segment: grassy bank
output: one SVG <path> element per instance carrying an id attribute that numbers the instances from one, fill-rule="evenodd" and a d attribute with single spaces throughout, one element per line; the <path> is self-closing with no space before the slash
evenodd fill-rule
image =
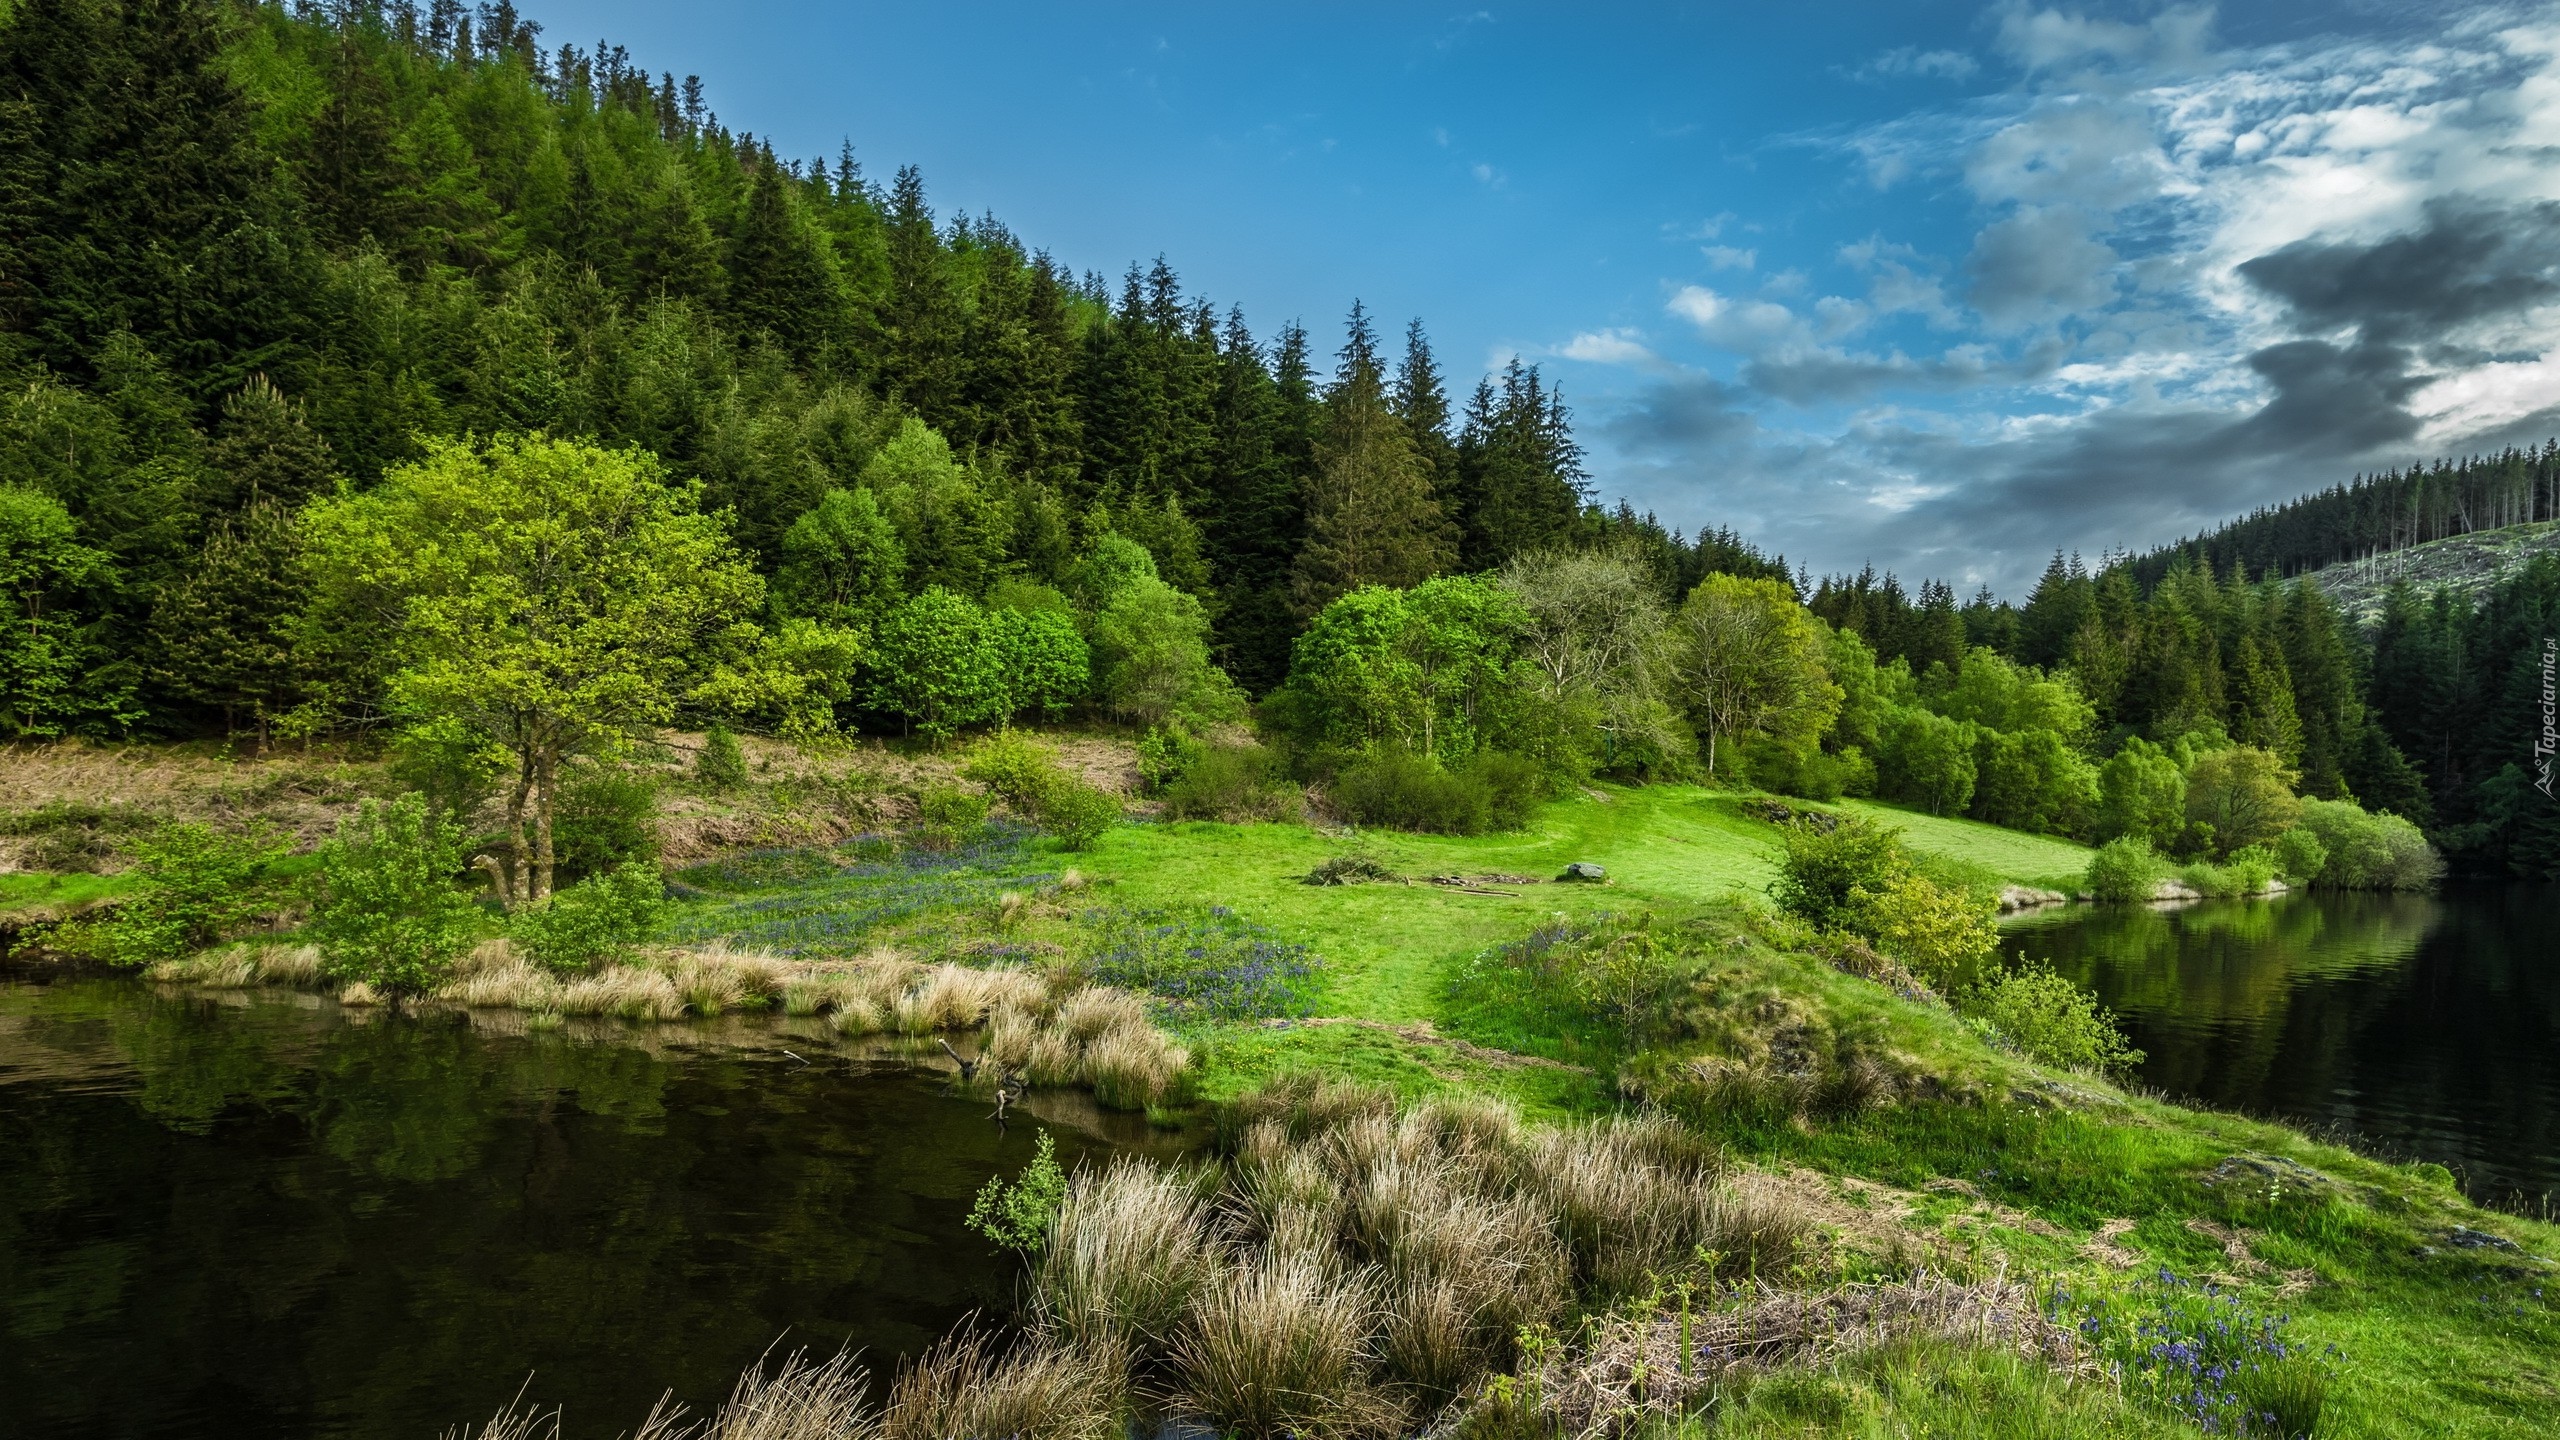
<path id="1" fill-rule="evenodd" d="M 2035 1061 L 1963 1017 L 1874 952 L 1777 915 L 1767 900 L 1780 834 L 1753 797 L 1667 786 L 1601 790 L 1545 807 L 1525 831 L 1467 839 L 1338 831 L 1304 824 L 1127 823 L 1079 853 L 1016 827 L 711 852 L 670 869 L 677 905 L 655 943 L 589 975 L 551 975 L 492 937 L 430 1003 L 657 1020 L 758 1008 L 822 1020 L 841 1034 L 949 1038 L 988 1085 L 1003 1070 L 1219 1133 L 1206 1168 L 1130 1167 L 1072 1177 L 1027 1260 L 1023 1334 L 955 1338 L 856 1402 L 848 1364 L 774 1365 L 713 1422 L 714 1435 L 1114 1434 L 1130 1412 L 1180 1413 L 1241 1434 L 1866 1434 L 2165 1435 L 2230 1432 L 2245 1411 L 2262 1434 L 2538 1436 L 2560 1404 L 2560 1326 L 2546 1297 L 2560 1231 L 2471 1206 L 2438 1167 L 2384 1164 L 2268 1123 L 2187 1109 Z M 2081 848 L 1975 824 L 1852 806 L 1899 829 L 1921 862 L 1957 880 L 2048 885 L 2086 864 Z M 170 983 L 323 985 L 312 952 L 285 939 L 218 950 L 155 972 Z M 792 792 L 880 808 L 890 791 L 843 780 Z M 1620 961 L 1642 961 L 1644 1003 L 1614 989 Z M 1347 858 L 1363 884 L 1308 884 L 1306 876 Z M 1602 866 L 1606 884 L 1556 879 L 1573 862 Z"/>

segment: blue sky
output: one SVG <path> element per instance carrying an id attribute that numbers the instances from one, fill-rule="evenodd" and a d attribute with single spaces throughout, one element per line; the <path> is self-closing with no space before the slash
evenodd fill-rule
<path id="1" fill-rule="evenodd" d="M 2549 323 L 2560 300 L 2560 5 L 2273 3 L 2242 6 L 1875 3 L 1704 6 L 599 4 L 534 2 L 547 45 L 610 38 L 648 69 L 700 74 L 720 118 L 792 155 L 832 157 L 848 137 L 875 179 L 915 162 L 939 211 L 988 211 L 1071 266 L 1110 274 L 1163 253 L 1195 293 L 1242 305 L 1259 335 L 1301 318 L 1329 350 L 1354 297 L 1394 328 L 1420 315 L 1458 388 L 1515 353 L 1544 366 L 1572 402 L 1597 486 L 1688 528 L 1726 524 L 1818 571 L 1876 565 L 2017 592 L 2056 548 L 2143 547 L 2374 467 L 2560 432 L 2560 360 Z"/>

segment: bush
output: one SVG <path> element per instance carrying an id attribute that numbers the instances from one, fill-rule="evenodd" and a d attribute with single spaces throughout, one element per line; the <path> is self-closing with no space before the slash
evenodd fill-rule
<path id="1" fill-rule="evenodd" d="M 745 784 L 748 777 L 746 763 L 736 735 L 725 726 L 714 724 L 706 732 L 704 745 L 696 760 L 693 777 L 704 789 L 716 792 L 733 790 Z"/>
<path id="2" fill-rule="evenodd" d="M 2087 992 L 2045 966 L 2031 965 L 2011 972 L 1966 994 L 1963 1007 L 1975 1023 L 2034 1059 L 2063 1068 L 2111 1072 L 2126 1071 L 2142 1062 L 2144 1053 L 2130 1046 L 2111 1015 Z"/>
<path id="3" fill-rule="evenodd" d="M 1117 796 L 1073 778 L 1063 778 L 1041 798 L 1037 818 L 1040 825 L 1056 837 L 1067 850 L 1085 851 L 1124 816 L 1122 803 Z"/>
<path id="4" fill-rule="evenodd" d="M 667 914 L 663 881 L 654 866 L 633 862 L 585 879 L 554 894 L 544 906 L 519 912 L 509 919 L 509 935 L 542 968 L 563 973 L 589 971 L 626 955 L 652 935 Z"/>
<path id="5" fill-rule="evenodd" d="M 2273 849 L 2280 872 L 2290 884 L 2308 885 L 2322 873 L 2328 858 L 2328 850 L 2316 833 L 2304 825 L 2297 825 L 2277 838 Z"/>
<path id="6" fill-rule="evenodd" d="M 1891 877 L 1907 867 L 1895 832 L 1883 829 L 1863 817 L 1845 816 L 1828 826 L 1808 817 L 1792 820 L 1781 828 L 1780 874 L 1770 890 L 1780 909 L 1825 930 L 1851 929 L 1857 892 L 1882 890 Z"/>
<path id="7" fill-rule="evenodd" d="M 978 783 L 1016 814 L 1027 819 L 1036 817 L 1048 792 L 1066 780 L 1053 750 L 1026 735 L 1007 729 L 984 738 L 972 749 L 961 769 L 962 776 Z"/>
<path id="8" fill-rule="evenodd" d="M 2122 835 L 2101 846 L 2090 861 L 2083 884 L 2098 901 L 2124 903 L 2150 899 L 2166 867 L 2153 850 L 2150 840 L 2139 835 Z"/>
<path id="9" fill-rule="evenodd" d="M 1210 747 L 1163 791 L 1164 813 L 1169 819 L 1213 819 L 1234 822 L 1299 819 L 1304 809 L 1302 792 L 1289 778 L 1282 756 L 1260 745 Z"/>
<path id="10" fill-rule="evenodd" d="M 991 641 L 989 618 L 973 601 L 934 585 L 906 602 L 879 623 L 869 664 L 868 703 L 876 710 L 901 717 L 919 733 L 938 743 L 963 728 L 995 717 L 1009 701 L 1000 648 Z"/>
<path id="11" fill-rule="evenodd" d="M 1965 886 L 1944 885 L 1907 869 L 1899 869 L 1878 888 L 1855 890 L 1847 927 L 1939 989 L 1951 990 L 1968 983 L 1997 948 L 1996 901 Z"/>
<path id="12" fill-rule="evenodd" d="M 977 1195 L 966 1221 L 969 1227 L 996 1244 L 1032 1256 L 1046 1249 L 1054 1223 L 1064 1203 L 1067 1185 L 1065 1173 L 1056 1158 L 1053 1136 L 1044 1129 L 1038 1136 L 1036 1155 L 1017 1178 L 1009 1182 L 999 1176 L 991 1177 Z"/>
<path id="13" fill-rule="evenodd" d="M 598 766 L 577 771 L 563 787 L 554 807 L 553 840 L 556 867 L 570 880 L 602 873 L 628 863 L 656 861 L 657 851 L 654 823 L 657 808 L 657 789 L 647 776 L 618 768 Z"/>
<path id="14" fill-rule="evenodd" d="M 926 787 L 917 797 L 919 819 L 910 837 L 917 849 L 944 853 L 962 848 L 977 837 L 985 825 L 992 803 L 989 795 L 953 784 Z"/>
<path id="15" fill-rule="evenodd" d="M 307 932 L 321 950 L 324 970 L 335 979 L 364 982 L 387 994 L 420 993 L 432 987 L 474 939 L 478 910 L 452 882 L 463 860 L 459 832 L 450 823 L 429 817 L 424 796 L 412 792 L 387 805 L 368 799 L 319 850 L 319 884 Z"/>
<path id="16" fill-rule="evenodd" d="M 290 840 L 265 830 L 228 835 L 200 822 L 168 824 L 132 842 L 136 888 L 93 933 L 108 959 L 136 966 L 175 958 L 222 941 L 242 925 L 274 909 L 277 897 L 270 869 L 291 850 Z"/>
<path id="17" fill-rule="evenodd" d="M 1004 708 L 1008 716 L 1035 714 L 1045 720 L 1056 722 L 1091 689 L 1092 664 L 1089 648 L 1077 630 L 1071 614 L 1047 609 L 1031 610 L 1005 608 L 989 611 L 989 642 L 998 657 L 1005 693 Z"/>
<path id="18" fill-rule="evenodd" d="M 1334 807 L 1353 822 L 1415 832 L 1466 835 L 1483 834 L 1492 822 L 1493 797 L 1489 785 L 1475 776 L 1449 772 L 1429 757 L 1389 749 L 1342 770 L 1328 793 Z"/>
<path id="19" fill-rule="evenodd" d="M 2223 876 L 2234 895 L 2254 895 L 2262 893 L 2282 875 L 2282 866 L 2274 850 L 2265 845 L 2252 845 L 2233 852 L 2223 867 Z"/>
<path id="20" fill-rule="evenodd" d="M 1139 774 L 1143 793 L 1158 795 L 1177 781 L 1208 752 L 1207 744 L 1178 723 L 1152 726 L 1137 745 Z"/>
<path id="21" fill-rule="evenodd" d="M 1462 767 L 1461 774 L 1471 784 L 1481 786 L 1487 798 L 1487 827 L 1498 832 L 1525 829 L 1550 791 L 1546 775 L 1538 765 L 1523 756 L 1492 750 L 1481 750 Z"/>
<path id="22" fill-rule="evenodd" d="M 2311 832 L 2327 853 L 2314 883 L 2331 888 L 2391 890 L 2427 888 L 2443 875 L 2443 862 L 2415 825 L 2396 815 L 2369 813 L 2353 802 L 2308 800 L 2300 804 L 2300 828 Z"/>

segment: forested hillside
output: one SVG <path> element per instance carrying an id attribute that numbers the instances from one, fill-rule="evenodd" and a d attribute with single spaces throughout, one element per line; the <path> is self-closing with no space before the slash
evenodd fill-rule
<path id="1" fill-rule="evenodd" d="M 762 574 L 781 567 L 789 531 L 833 490 L 875 495 L 902 549 L 901 593 L 939 584 L 974 597 L 1005 577 L 1055 586 L 1099 533 L 1142 544 L 1166 583 L 1204 605 L 1220 660 L 1254 691 L 1278 681 L 1295 625 L 1345 589 L 1477 567 L 1567 536 L 1622 533 L 1649 549 L 1668 593 L 1695 579 L 1701 557 L 1648 521 L 1591 507 L 1562 398 L 1529 366 L 1449 395 L 1418 321 L 1393 355 L 1356 305 L 1338 343 L 1288 323 L 1257 338 L 1242 315 L 1186 293 L 1163 259 L 1117 282 L 1072 274 L 989 217 L 937 219 L 913 168 L 877 184 L 853 156 L 790 158 L 706 111 L 698 81 L 650 74 L 616 45 L 550 47 L 513 5 L 229 5 L 196 0 L 34 0 L 1 29 L 0 358 L 12 373 L 0 426 L 0 466 L 30 497 L 13 584 L 29 621 L 6 711 L 14 733 L 103 728 L 177 734 L 293 714 L 305 729 L 360 721 L 359 686 L 287 637 L 295 506 L 423 455 L 426 436 L 538 431 L 645 449 L 732 519 L 735 540 Z"/>

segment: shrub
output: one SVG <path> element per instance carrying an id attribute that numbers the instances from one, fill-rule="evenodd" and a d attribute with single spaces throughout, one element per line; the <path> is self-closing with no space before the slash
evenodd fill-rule
<path id="1" fill-rule="evenodd" d="M 1025 734 L 1005 728 L 983 739 L 972 748 L 960 771 L 963 776 L 980 784 L 1017 815 L 1029 819 L 1038 814 L 1046 794 L 1066 779 L 1053 750 Z"/>
<path id="2" fill-rule="evenodd" d="M 1889 876 L 1880 888 L 1856 890 L 1847 927 L 1904 964 L 1924 980 L 1944 991 L 1966 984 L 1997 948 L 1996 900 L 1963 886 L 1945 885 L 1906 869 Z"/>
<path id="3" fill-rule="evenodd" d="M 2291 787 L 2296 777 L 2274 753 L 2252 746 L 2232 746 L 2199 755 L 2189 766 L 2186 777 L 2186 811 L 2191 824 L 2209 826 L 2217 850 L 2223 855 L 2273 839 L 2295 824 L 2300 807 Z"/>
<path id="4" fill-rule="evenodd" d="M 939 743 L 960 729 L 994 717 L 1007 702 L 1007 684 L 998 647 L 990 642 L 988 617 L 973 601 L 935 585 L 905 602 L 879 624 L 870 661 L 868 700 L 874 709 L 903 718 L 920 734 Z"/>
<path id="5" fill-rule="evenodd" d="M 1493 802 L 1490 788 L 1481 778 L 1449 772 L 1428 757 L 1388 749 L 1343 770 L 1329 791 L 1334 807 L 1357 823 L 1415 832 L 1467 835 L 1482 834 L 1491 824 Z"/>
<path id="6" fill-rule="evenodd" d="M 1482 786 L 1487 798 L 1487 826 L 1494 831 L 1512 831 L 1525 828 L 1548 793 L 1547 776 L 1535 763 L 1522 756 L 1488 749 L 1477 752 L 1460 771 L 1471 784 Z"/>
<path id="7" fill-rule="evenodd" d="M 2328 858 L 2327 848 L 2316 833 L 2305 825 L 2298 824 L 2276 839 L 2273 850 L 2280 872 L 2288 882 L 2297 885 L 2308 885 L 2322 873 Z"/>
<path id="8" fill-rule="evenodd" d="M 972 834 L 985 823 L 991 808 L 991 798 L 987 795 L 956 786 L 933 786 L 923 791 L 918 798 L 919 816 L 924 825 L 957 838 Z"/>
<path id="9" fill-rule="evenodd" d="M 1770 890 L 1781 910 L 1825 929 L 1850 929 L 1856 892 L 1881 890 L 1889 878 L 1906 865 L 1896 833 L 1859 816 L 1845 816 L 1826 826 L 1813 818 L 1797 818 L 1781 827 L 1780 873 Z"/>
<path id="10" fill-rule="evenodd" d="M 693 776 L 703 788 L 716 792 L 733 790 L 745 784 L 748 777 L 744 756 L 736 735 L 725 726 L 714 724 L 706 732 L 704 745 L 696 760 Z"/>
<path id="11" fill-rule="evenodd" d="M 1008 1182 L 1000 1176 L 991 1177 L 977 1195 L 966 1224 L 992 1242 L 1027 1255 L 1036 1255 L 1047 1246 L 1052 1228 L 1066 1197 L 1066 1175 L 1057 1161 L 1053 1136 L 1044 1129 L 1038 1138 L 1035 1156 L 1015 1180 Z"/>
<path id="12" fill-rule="evenodd" d="M 2327 853 L 2315 883 L 2332 888 L 2391 890 L 2427 888 L 2443 875 L 2443 863 L 2415 825 L 2396 815 L 2368 813 L 2352 801 L 2302 801 L 2300 827 L 2313 833 Z"/>
<path id="13" fill-rule="evenodd" d="M 1122 803 L 1117 796 L 1073 778 L 1063 778 L 1041 798 L 1037 815 L 1038 823 L 1058 839 L 1070 851 L 1085 851 L 1124 816 Z"/>
<path id="14" fill-rule="evenodd" d="M 545 905 L 520 912 L 509 918 L 509 935 L 537 964 L 554 972 L 585 972 L 623 956 L 648 939 L 665 917 L 664 883 L 653 865 L 632 861 L 556 892 Z"/>
<path id="15" fill-rule="evenodd" d="M 2129 834 L 2105 842 L 2091 859 L 2083 883 L 2097 900 L 2123 903 L 2150 899 L 2166 867 L 2154 852 L 2148 838 Z"/>
<path id="16" fill-rule="evenodd" d="M 988 623 L 989 643 L 998 658 L 1004 692 L 1003 707 L 1008 716 L 1033 714 L 1054 723 L 1091 690 L 1091 655 L 1070 614 L 1049 610 L 1005 609 L 991 610 Z"/>
<path id="17" fill-rule="evenodd" d="M 647 776 L 618 768 L 599 766 L 578 771 L 563 787 L 554 808 L 553 839 L 556 867 L 571 879 L 602 873 L 629 862 L 653 862 L 658 854 L 654 826 L 657 803 L 657 788 Z"/>
<path id="18" fill-rule="evenodd" d="M 2098 770 L 2095 832 L 2098 839 L 2138 838 L 2157 846 L 2174 842 L 2185 827 L 2186 779 L 2176 760 L 2148 740 L 2132 737 Z"/>
<path id="19" fill-rule="evenodd" d="M 2144 1053 L 2130 1046 L 2111 1015 L 2087 992 L 2045 966 L 2032 965 L 2012 971 L 1966 994 L 1963 1007 L 1975 1022 L 2024 1053 L 2044 1063 L 2070 1069 L 2121 1072 L 2140 1064 Z"/>
<path id="20" fill-rule="evenodd" d="M 1303 794 L 1288 776 L 1282 756 L 1260 744 L 1209 747 L 1163 790 L 1164 813 L 1170 819 L 1214 819 L 1235 822 L 1262 820 L 1295 820 L 1303 814 Z"/>
<path id="21" fill-rule="evenodd" d="M 1927 808 L 1934 815 L 1963 812 L 1973 796 L 1977 780 L 1973 725 L 1944 718 L 1918 707 L 1892 707 L 1883 723 L 1876 763 L 1878 792 L 1891 798 Z"/>
<path id="22" fill-rule="evenodd" d="M 2233 852 L 2223 867 L 2224 876 L 2232 894 L 2253 895 L 2263 893 L 2282 873 L 2282 866 L 2274 850 L 2265 845 L 2252 845 Z"/>
<path id="23" fill-rule="evenodd" d="M 270 869 L 291 850 L 290 840 L 264 830 L 229 835 L 199 822 L 169 824 L 132 842 L 136 889 L 95 932 L 109 959 L 134 966 L 174 958 L 217 943 L 249 921 L 273 909 L 277 897 Z"/>
<path id="24" fill-rule="evenodd" d="M 1159 794 L 1167 787 L 1177 782 L 1208 750 L 1207 744 L 1178 723 L 1151 726 L 1137 746 L 1139 771 L 1142 789 L 1150 795 Z"/>
<path id="25" fill-rule="evenodd" d="M 319 849 L 319 883 L 307 932 L 321 949 L 324 970 L 334 979 L 365 983 L 387 994 L 419 993 L 431 988 L 475 938 L 477 907 L 452 884 L 463 859 L 456 827 L 428 815 L 424 797 L 412 792 L 387 805 L 369 799 Z"/>

